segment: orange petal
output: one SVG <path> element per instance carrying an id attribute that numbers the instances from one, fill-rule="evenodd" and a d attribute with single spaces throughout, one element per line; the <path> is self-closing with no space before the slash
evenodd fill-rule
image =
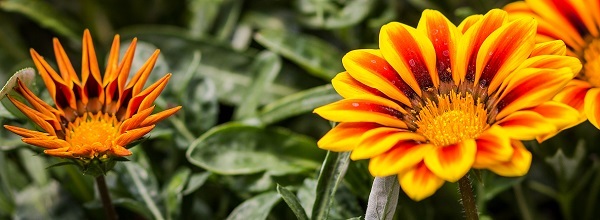
<path id="1" fill-rule="evenodd" d="M 583 122 L 579 116 L 579 112 L 575 109 L 563 103 L 558 102 L 554 101 L 549 101 L 541 104 L 531 109 L 530 110 L 538 113 L 548 121 L 555 126 L 560 130 L 570 127 Z"/>
<path id="2" fill-rule="evenodd" d="M 154 109 L 154 106 L 151 106 L 151 107 L 139 112 L 135 114 L 130 118 L 127 119 L 123 121 L 119 129 L 119 133 L 123 133 L 131 129 L 137 128 L 142 122 L 144 120 L 151 114 Z"/>
<path id="3" fill-rule="evenodd" d="M 584 102 L 587 92 L 592 89 L 591 84 L 585 81 L 574 79 L 567 84 L 564 89 L 554 96 L 553 100 L 566 104 L 574 108 L 579 111 L 582 118 L 585 119 Z"/>
<path id="4" fill-rule="evenodd" d="M 44 115 L 37 111 L 31 108 L 15 99 L 14 99 L 10 96 L 6 95 L 12 103 L 22 112 L 36 124 L 40 126 L 40 127 L 51 135 L 56 137 L 56 132 L 54 128 L 47 120 L 56 120 L 50 116 Z"/>
<path id="5" fill-rule="evenodd" d="M 431 42 L 427 36 L 411 27 L 397 22 L 392 22 L 385 25 L 381 28 L 379 39 L 381 52 L 390 65 L 399 73 L 401 77 L 417 94 L 421 95 L 421 90 L 427 90 L 434 87 L 438 87 L 439 83 L 439 79 L 435 69 L 435 61 L 436 57 L 435 50 Z"/>
<path id="6" fill-rule="evenodd" d="M 117 145 L 118 146 L 113 146 L 110 151 L 112 154 L 112 155 L 120 157 L 130 156 L 132 153 L 132 152 L 125 148 Z"/>
<path id="7" fill-rule="evenodd" d="M 118 34 L 114 36 L 109 55 L 108 60 L 106 67 L 102 85 L 104 87 L 116 79 L 118 75 L 117 70 L 118 66 L 120 42 L 120 37 Z"/>
<path id="8" fill-rule="evenodd" d="M 395 103 L 386 99 L 376 96 L 363 96 L 363 98 L 344 99 L 318 108 L 314 110 L 315 113 L 328 120 L 338 122 L 372 122 L 387 126 L 401 128 L 407 128 L 406 123 L 402 121 L 403 114 L 404 110 L 402 109 Z"/>
<path id="9" fill-rule="evenodd" d="M 56 138 L 55 136 L 46 136 L 44 137 L 40 137 L 22 138 L 22 142 L 29 144 L 48 149 L 56 149 L 61 148 L 70 147 L 70 144 L 64 140 Z"/>
<path id="10" fill-rule="evenodd" d="M 71 89 L 73 88 L 73 83 L 75 83 L 79 85 L 81 85 L 81 84 L 77 75 L 66 53 L 57 38 L 54 38 L 53 41 L 54 51 L 58 66 L 63 79 L 67 86 Z"/>
<path id="11" fill-rule="evenodd" d="M 34 50 L 30 48 L 30 53 L 38 71 L 44 82 L 49 93 L 56 105 L 60 109 L 64 108 L 67 106 L 76 109 L 75 95 L 71 88 L 67 84 L 45 60 Z"/>
<path id="12" fill-rule="evenodd" d="M 589 121 L 595 126 L 600 129 L 600 89 L 596 88 L 592 89 L 590 89 L 587 93 L 585 97 L 585 112 Z"/>
<path id="13" fill-rule="evenodd" d="M 469 16 L 466 18 L 459 24 L 458 28 L 459 32 L 464 34 L 465 32 L 475 24 L 480 21 L 483 17 L 483 15 L 479 14 L 475 14 L 477 15 L 473 15 Z"/>
<path id="14" fill-rule="evenodd" d="M 417 133 L 401 129 L 386 127 L 379 127 L 370 130 L 366 132 L 362 135 L 358 145 L 354 148 L 350 157 L 353 160 L 365 159 L 370 158 L 385 152 L 394 147 L 397 143 L 401 142 L 410 141 L 426 141 L 425 137 Z"/>
<path id="15" fill-rule="evenodd" d="M 579 59 L 575 57 L 559 55 L 539 55 L 528 59 L 521 63 L 518 69 L 527 68 L 540 68 L 557 69 L 567 67 L 570 69 L 574 76 L 582 70 L 582 65 Z"/>
<path id="16" fill-rule="evenodd" d="M 4 128 L 16 134 L 25 138 L 38 137 L 42 137 L 47 136 L 50 134 L 37 131 L 30 130 L 22 128 L 9 125 L 4 125 Z"/>
<path id="17" fill-rule="evenodd" d="M 125 118 L 129 118 L 134 114 L 138 112 L 151 106 L 155 100 L 160 94 L 163 90 L 168 82 L 172 74 L 168 73 L 156 82 L 150 86 L 140 93 L 136 95 L 130 100 L 128 104 L 126 113 Z"/>
<path id="18" fill-rule="evenodd" d="M 363 133 L 380 126 L 374 123 L 354 122 L 347 122 L 345 123 L 341 123 L 333 128 L 320 139 L 317 143 L 318 147 L 322 149 L 334 151 L 338 152 L 343 151 L 349 151 L 355 148 L 358 144 Z"/>
<path id="19" fill-rule="evenodd" d="M 69 150 L 69 147 L 64 147 L 62 148 L 52 149 L 48 150 L 44 150 L 44 153 L 51 156 L 65 158 L 74 158 L 74 157 L 71 152 L 67 151 Z"/>
<path id="20" fill-rule="evenodd" d="M 365 85 L 360 82 L 352 77 L 348 72 L 341 72 L 336 75 L 332 80 L 332 85 L 338 94 L 344 98 L 352 98 L 365 95 L 386 96 L 382 92 L 374 88 Z"/>
<path id="21" fill-rule="evenodd" d="M 446 146 L 439 146 L 425 157 L 424 161 L 428 168 L 437 176 L 447 181 L 454 182 L 458 180 L 462 177 L 469 171 L 473 164 L 475 159 L 477 147 L 476 141 L 472 139 L 467 139 L 460 143 Z"/>
<path id="22" fill-rule="evenodd" d="M 511 114 L 496 123 L 502 127 L 506 135 L 514 139 L 521 140 L 530 140 L 534 139 L 539 136 L 548 134 L 557 131 L 557 128 L 548 120 L 541 115 L 536 112 L 532 111 L 519 111 Z"/>
<path id="23" fill-rule="evenodd" d="M 130 130 L 126 131 L 126 132 L 118 136 L 114 143 L 117 145 L 121 146 L 125 146 L 130 143 L 142 137 L 152 130 L 152 129 L 156 126 L 152 125 L 151 126 L 143 127 Z"/>
<path id="24" fill-rule="evenodd" d="M 473 168 L 481 169 L 486 168 L 491 165 L 510 160 L 513 154 L 513 147 L 511 146 L 510 139 L 504 132 L 504 131 L 501 127 L 497 125 L 493 125 L 476 139 L 477 146 L 477 150 Z"/>
<path id="25" fill-rule="evenodd" d="M 412 169 L 403 174 L 399 174 L 399 180 L 401 187 L 408 197 L 416 201 L 419 201 L 432 195 L 444 184 L 444 180 L 440 178 L 430 171 L 426 165 L 422 161 Z"/>
<path id="26" fill-rule="evenodd" d="M 417 29 L 425 33 L 433 45 L 436 56 L 436 69 L 441 83 L 453 83 L 453 73 L 457 72 L 452 69 L 456 67 L 456 45 L 461 34 L 455 26 L 442 14 L 438 11 L 432 10 L 426 10 L 422 12 L 422 17 L 419 22 Z"/>
<path id="27" fill-rule="evenodd" d="M 549 100 L 567 84 L 573 75 L 569 68 L 553 69 L 545 69 L 527 68 L 516 71 L 512 74 L 510 79 L 508 79 L 502 87 L 505 88 L 501 93 L 497 106 L 499 112 L 495 119 L 500 120 L 507 115 L 519 110 L 535 106 Z"/>
<path id="28" fill-rule="evenodd" d="M 179 111 L 182 107 L 183 106 L 177 106 L 154 114 L 149 116 L 145 119 L 142 122 L 139 126 L 142 127 L 153 125 L 174 114 Z"/>
<path id="29" fill-rule="evenodd" d="M 503 176 L 512 177 L 521 176 L 525 175 L 528 171 L 530 167 L 532 158 L 532 154 L 528 151 L 520 141 L 516 140 L 512 140 L 511 143 L 514 149 L 512 157 L 509 161 L 501 163 L 488 167 L 488 169 L 499 175 Z"/>
<path id="30" fill-rule="evenodd" d="M 83 36 L 82 66 L 82 78 L 81 80 L 85 90 L 83 95 L 88 99 L 96 98 L 103 103 L 105 99 L 102 84 L 102 80 L 94 47 L 90 32 L 86 29 Z M 88 79 L 91 73 L 92 79 Z"/>
<path id="31" fill-rule="evenodd" d="M 369 171 L 374 176 L 387 176 L 405 172 L 416 165 L 423 160 L 424 156 L 432 150 L 434 146 L 430 144 L 420 144 L 416 142 L 409 141 L 398 143 L 392 148 L 386 152 L 378 155 L 370 159 L 369 164 Z"/>
<path id="32" fill-rule="evenodd" d="M 564 41 L 560 40 L 554 40 L 552 41 L 544 42 L 536 44 L 532 52 L 531 53 L 530 57 L 533 57 L 541 55 L 557 55 L 564 56 L 566 53 L 566 47 Z"/>
<path id="33" fill-rule="evenodd" d="M 342 60 L 344 66 L 348 73 L 355 79 L 365 85 L 378 90 L 389 97 L 410 106 L 411 105 L 409 97 L 415 97 L 416 93 L 401 79 L 399 74 L 387 62 L 380 54 L 379 50 L 353 50 L 345 55 Z"/>
<path id="34" fill-rule="evenodd" d="M 477 65 L 476 64 L 477 56 L 481 46 L 488 36 L 503 25 L 507 20 L 505 11 L 494 9 L 485 14 L 478 22 L 471 25 L 471 26 L 464 34 L 459 41 L 458 46 L 456 75 L 455 82 L 461 82 L 464 80 L 474 83 Z"/>
<path id="35" fill-rule="evenodd" d="M 143 88 L 145 83 L 157 60 L 160 53 L 160 50 L 157 49 L 138 71 L 129 82 L 125 88 L 129 88 L 133 87 L 132 93 L 134 97 L 135 96 L 138 95 Z"/>
<path id="36" fill-rule="evenodd" d="M 501 27 L 488 36 L 481 46 L 477 55 L 476 64 L 475 83 L 477 83 L 482 87 L 487 87 L 489 95 L 494 92 L 511 72 L 517 68 L 522 62 L 528 58 L 535 45 L 534 38 L 537 23 L 531 18 L 523 18 L 511 22 Z"/>

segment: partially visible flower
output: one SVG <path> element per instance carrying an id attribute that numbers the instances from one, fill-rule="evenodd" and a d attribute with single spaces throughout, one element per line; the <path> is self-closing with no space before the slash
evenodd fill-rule
<path id="1" fill-rule="evenodd" d="M 54 108 L 39 98 L 20 81 L 14 89 L 29 102 L 29 106 L 10 96 L 7 96 L 13 104 L 43 130 L 43 132 L 7 125 L 3 127 L 23 137 L 22 142 L 44 148 L 45 153 L 52 156 L 72 159 L 89 174 L 100 175 L 111 169 L 115 161 L 132 154 L 126 147 L 132 142 L 142 137 L 152 130 L 157 122 L 177 112 L 181 107 L 176 107 L 153 114 L 154 107 L 153 102 L 162 91 L 171 77 L 170 73 L 145 89 L 143 87 L 157 59 L 159 51 L 155 51 L 138 72 L 127 82 L 135 50 L 137 39 L 133 40 L 120 64 L 119 61 L 119 35 L 115 36 L 104 75 L 101 76 L 91 36 L 88 30 L 84 30 L 83 42 L 82 69 L 80 78 L 76 73 L 62 46 L 56 38 L 52 41 L 60 76 L 34 49 L 29 50 L 34 62 L 55 104 Z"/>
<path id="2" fill-rule="evenodd" d="M 502 176 L 521 176 L 528 172 L 532 155 L 519 140 L 531 140 L 540 136 L 553 133 L 577 120 L 577 112 L 568 105 L 549 100 L 566 85 L 581 68 L 581 63 L 576 58 L 562 55 L 566 47 L 561 40 L 535 44 L 536 21 L 531 18 L 524 18 L 508 22 L 507 12 L 496 9 L 484 15 L 475 15 L 467 18 L 457 27 L 436 10 L 425 10 L 416 29 L 400 23 L 393 22 L 381 27 L 379 49 L 354 50 L 345 55 L 342 60 L 346 71 L 339 74 L 332 80 L 333 87 L 345 99 L 315 109 L 315 113 L 326 119 L 340 123 L 317 142 L 320 148 L 335 151 L 352 151 L 351 159 L 370 159 L 369 170 L 373 176 L 398 175 L 401 187 L 413 200 L 420 200 L 430 196 L 447 181 L 454 182 L 465 176 L 470 169 L 488 169 Z"/>
<path id="3" fill-rule="evenodd" d="M 549 42 L 555 40 L 563 40 L 567 47 L 566 54 L 580 59 L 583 64 L 582 70 L 576 73 L 575 78 L 553 99 L 567 104 L 578 110 L 580 114 L 579 120 L 574 125 L 587 119 L 598 128 L 600 128 L 600 1 L 596 0 L 587 1 L 581 0 L 555 0 L 551 1 L 527 0 L 508 4 L 505 8 L 512 20 L 524 17 L 534 17 L 538 22 L 536 42 Z M 563 50 L 561 47 L 556 50 Z M 565 51 L 556 51 L 561 53 Z"/>

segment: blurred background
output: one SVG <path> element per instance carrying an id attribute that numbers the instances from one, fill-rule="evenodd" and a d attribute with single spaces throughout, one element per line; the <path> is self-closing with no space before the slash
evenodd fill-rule
<path id="1" fill-rule="evenodd" d="M 0 86 L 21 69 L 33 66 L 28 49 L 33 48 L 55 66 L 51 38 L 59 38 L 76 70 L 80 69 L 82 32 L 86 28 L 91 31 L 102 71 L 114 34 L 120 34 L 122 54 L 133 37 L 139 38 L 132 71 L 136 71 L 156 48 L 162 52 L 148 82 L 153 82 L 168 72 L 174 75 L 156 103 L 159 110 L 182 104 L 183 109 L 173 117 L 160 123 L 141 144 L 131 149 L 134 153 L 128 162 L 121 162 L 106 176 L 117 211 L 122 219 L 295 219 L 294 214 L 278 194 L 277 183 L 297 196 L 309 217 L 315 203 L 318 178 L 326 152 L 317 148 L 316 141 L 333 125 L 311 113 L 314 108 L 340 99 L 328 82 L 342 70 L 341 58 L 348 51 L 361 48 L 378 48 L 378 32 L 382 25 L 395 20 L 415 27 L 423 9 L 438 9 L 456 24 L 471 14 L 482 14 L 493 8 L 500 8 L 510 1 L 454 0 L 379 0 L 131 0 L 127 1 L 111 0 L 0 0 Z M 471 172 L 482 218 L 505 219 L 590 219 L 600 215 L 600 165 L 598 161 L 600 132 L 587 122 L 541 144 L 526 142 L 535 157 L 529 174 L 521 178 L 503 178 L 486 171 Z M 39 149 L 22 143 L 19 137 L 2 128 L 0 132 L 0 219 L 103 219 L 103 212 L 92 176 L 83 176 L 76 166 L 50 167 L 64 161 L 46 156 Z M 364 215 L 372 179 L 367 169 L 368 161 L 351 161 L 337 189 L 327 216 L 331 219 L 348 219 Z M 459 219 L 463 217 L 456 184 L 447 182 L 435 195 L 420 202 L 413 202 L 401 192 L 395 219 Z M 32 124 L 4 98 L 0 107 L 0 123 L 33 128 Z M 51 104 L 50 98 L 40 77 L 36 76 L 33 91 Z"/>

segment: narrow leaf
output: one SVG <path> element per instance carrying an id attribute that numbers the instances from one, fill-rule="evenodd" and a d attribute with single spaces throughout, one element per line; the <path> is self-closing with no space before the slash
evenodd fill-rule
<path id="1" fill-rule="evenodd" d="M 187 167 L 183 167 L 176 171 L 174 175 L 173 175 L 163 191 L 165 199 L 165 206 L 168 219 L 178 219 L 180 218 L 182 198 L 183 197 L 182 193 L 185 186 L 191 174 L 191 170 Z"/>
<path id="2" fill-rule="evenodd" d="M 266 219 L 272 208 L 276 204 L 280 201 L 280 196 L 275 192 L 267 192 L 254 197 L 247 200 L 235 208 L 230 214 L 227 218 L 227 220 L 244 220 L 249 219 L 258 220 L 262 220 Z"/>
<path id="3" fill-rule="evenodd" d="M 316 197 L 312 212 L 311 219 L 318 220 L 327 219 L 331 205 L 334 199 L 335 192 L 347 169 L 350 161 L 349 160 L 350 152 L 333 152 L 329 151 L 326 157 L 321 170 L 318 181 L 316 191 Z"/>
<path id="4" fill-rule="evenodd" d="M 71 40 L 78 40 L 80 36 L 73 31 L 81 29 L 74 20 L 69 19 L 65 14 L 58 11 L 56 7 L 52 7 L 51 3 L 45 1 L 33 0 L 7 0 L 0 3 L 0 8 L 10 12 L 14 12 L 22 14 L 37 22 L 42 26 L 51 29 L 64 36 L 71 38 Z"/>
<path id="5" fill-rule="evenodd" d="M 203 172 L 201 173 L 193 174 L 190 178 L 187 184 L 185 189 L 183 190 L 183 194 L 186 195 L 188 195 L 194 192 L 203 185 L 211 174 L 210 172 Z"/>
<path id="6" fill-rule="evenodd" d="M 268 51 L 261 52 L 253 63 L 250 69 L 255 75 L 253 82 L 246 90 L 246 95 L 237 108 L 234 114 L 234 119 L 237 120 L 249 117 L 255 114 L 258 106 L 260 103 L 261 99 L 264 95 L 266 88 L 270 87 L 274 80 L 281 70 L 281 60 L 278 55 Z"/>
<path id="7" fill-rule="evenodd" d="M 396 175 L 385 177 L 376 177 L 374 180 L 368 202 L 367 209 L 365 217 L 367 219 L 371 219 L 392 220 L 395 212 L 399 194 L 400 188 L 398 180 Z"/>
<path id="8" fill-rule="evenodd" d="M 284 200 L 296 216 L 298 220 L 308 220 L 308 217 L 300 203 L 299 199 L 291 192 L 284 187 L 278 184 L 277 186 L 277 190 L 279 194 Z"/>
<path id="9" fill-rule="evenodd" d="M 264 29 L 254 36 L 256 41 L 270 50 L 281 55 L 286 58 L 294 62 L 305 69 L 312 74 L 318 77 L 326 80 L 330 80 L 338 73 L 343 70 L 341 62 L 342 54 L 338 49 L 322 40 L 311 36 L 295 33 L 288 33 L 282 30 L 270 30 Z"/>

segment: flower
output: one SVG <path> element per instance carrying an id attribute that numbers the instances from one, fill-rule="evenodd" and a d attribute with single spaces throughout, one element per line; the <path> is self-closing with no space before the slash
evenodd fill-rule
<path id="1" fill-rule="evenodd" d="M 505 8 L 511 18 L 533 17 L 539 22 L 536 38 L 537 42 L 547 42 L 555 40 L 560 40 L 564 41 L 567 47 L 566 52 L 567 55 L 579 58 L 583 64 L 583 68 L 580 72 L 576 72 L 576 77 L 553 99 L 569 105 L 578 110 L 580 114 L 579 120 L 574 125 L 587 119 L 595 126 L 600 129 L 600 17 L 600 2 L 596 1 L 570 0 L 540 1 L 526 0 L 528 1 L 520 1 L 508 4 Z"/>
<path id="2" fill-rule="evenodd" d="M 565 104 L 550 99 L 565 86 L 581 68 L 581 64 L 576 58 L 562 55 L 565 45 L 560 41 L 536 44 L 534 40 L 536 21 L 531 18 L 523 18 L 508 22 L 506 11 L 495 9 L 484 15 L 469 16 L 457 28 L 438 11 L 425 10 L 416 29 L 400 23 L 392 22 L 380 28 L 379 49 L 362 49 L 349 52 L 341 59 L 346 71 L 338 74 L 332 81 L 334 88 L 344 99 L 318 108 L 313 111 L 325 119 L 340 123 L 318 141 L 319 148 L 335 151 L 352 151 L 350 159 L 369 159 L 369 172 L 375 176 L 398 175 L 399 182 L 405 193 L 414 200 L 421 200 L 431 195 L 447 181 L 454 182 L 465 176 L 470 169 L 488 169 L 502 176 L 522 176 L 528 172 L 532 155 L 519 140 L 529 140 L 554 132 L 577 120 L 576 111 Z"/>
<path id="3" fill-rule="evenodd" d="M 82 71 L 79 79 L 59 41 L 54 37 L 53 42 L 54 50 L 60 75 L 34 50 L 29 50 L 34 62 L 55 104 L 54 108 L 38 97 L 19 80 L 15 89 L 31 105 L 29 106 L 13 97 L 7 96 L 13 104 L 43 130 L 43 132 L 8 125 L 4 125 L 5 128 L 22 137 L 22 141 L 45 149 L 44 153 L 52 156 L 72 159 L 86 171 L 90 171 L 94 175 L 106 173 L 114 164 L 113 160 L 118 160 L 130 155 L 127 145 L 142 137 L 152 130 L 157 122 L 177 112 L 181 107 L 176 107 L 153 114 L 153 102 L 162 91 L 171 77 L 170 73 L 145 89 L 142 89 L 158 57 L 159 51 L 157 49 L 136 74 L 127 82 L 135 50 L 137 39 L 132 41 L 122 61 L 118 64 L 119 56 L 119 35 L 115 35 L 105 73 L 101 77 L 91 36 L 88 30 L 84 30 L 83 40 Z"/>

